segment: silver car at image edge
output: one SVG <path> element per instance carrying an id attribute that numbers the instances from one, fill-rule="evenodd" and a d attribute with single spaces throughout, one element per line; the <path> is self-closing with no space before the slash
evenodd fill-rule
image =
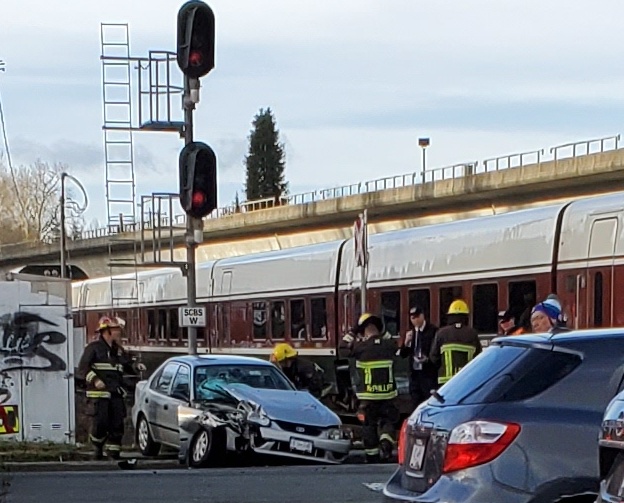
<path id="1" fill-rule="evenodd" d="M 270 362 L 257 358 L 228 355 L 175 356 L 164 362 L 148 379 L 137 383 L 132 418 L 138 447 L 145 456 L 156 456 L 162 445 L 177 449 L 180 462 L 195 467 L 217 465 L 221 463 L 226 452 L 255 453 L 303 459 L 326 463 L 340 463 L 345 459 L 351 448 L 350 432 L 344 428 L 337 415 L 306 391 L 298 391 L 280 370 Z"/>

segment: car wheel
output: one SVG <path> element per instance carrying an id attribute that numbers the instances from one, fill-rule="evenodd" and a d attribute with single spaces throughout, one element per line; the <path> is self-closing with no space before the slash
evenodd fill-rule
<path id="1" fill-rule="evenodd" d="M 160 450 L 161 445 L 153 440 L 147 421 L 144 415 L 140 414 L 138 419 L 136 433 L 136 441 L 141 453 L 146 456 L 157 456 Z"/>
<path id="2" fill-rule="evenodd" d="M 221 461 L 226 449 L 226 432 L 222 429 L 211 429 L 201 428 L 193 438 L 188 454 L 189 466 L 196 468 L 216 465 Z"/>

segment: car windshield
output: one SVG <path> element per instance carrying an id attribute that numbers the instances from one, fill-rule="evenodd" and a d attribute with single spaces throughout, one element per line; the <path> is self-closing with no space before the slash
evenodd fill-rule
<path id="1" fill-rule="evenodd" d="M 195 386 L 196 396 L 201 400 L 213 400 L 229 396 L 225 390 L 226 385 L 237 384 L 244 384 L 254 388 L 282 390 L 294 390 L 293 386 L 275 367 L 267 365 L 209 365 L 195 368 Z"/>

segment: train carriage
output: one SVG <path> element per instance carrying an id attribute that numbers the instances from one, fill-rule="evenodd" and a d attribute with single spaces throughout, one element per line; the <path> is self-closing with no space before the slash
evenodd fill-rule
<path id="1" fill-rule="evenodd" d="M 369 235 L 368 244 L 367 309 L 381 313 L 388 331 L 398 339 L 408 328 L 408 307 L 416 303 L 423 306 L 431 322 L 443 326 L 449 304 L 460 296 L 471 306 L 471 322 L 486 341 L 497 333 L 497 312 L 511 308 L 518 319 L 529 314 L 532 305 L 553 291 L 561 296 L 571 327 L 624 325 L 624 313 L 616 307 L 624 300 L 621 292 L 624 279 L 623 193 L 617 193 L 501 214 Z M 281 250 L 237 256 L 199 264 L 197 272 L 197 301 L 208 308 L 207 328 L 198 332 L 199 352 L 226 352 L 267 357 L 274 342 L 289 341 L 304 355 L 317 359 L 325 367 L 336 358 L 336 348 L 342 334 L 353 324 L 360 311 L 360 270 L 355 265 L 354 239 L 341 240 Z M 187 352 L 187 331 L 178 325 L 177 308 L 186 304 L 186 280 L 178 269 L 162 268 L 140 272 L 137 284 L 132 276 L 93 279 L 74 283 L 74 306 L 77 324 L 93 334 L 99 315 L 109 312 L 114 299 L 118 314 L 129 320 L 126 345 L 155 364 L 175 352 Z"/>

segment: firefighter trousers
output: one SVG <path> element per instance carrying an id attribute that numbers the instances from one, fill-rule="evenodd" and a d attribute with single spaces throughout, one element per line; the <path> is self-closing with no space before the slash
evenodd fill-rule
<path id="1" fill-rule="evenodd" d="M 378 460 L 380 453 L 380 442 L 385 440 L 393 447 L 396 443 L 395 439 L 396 425 L 400 418 L 399 411 L 395 403 L 395 399 L 390 400 L 368 401 L 361 402 L 360 409 L 364 416 L 362 432 L 362 438 L 367 459 L 371 461 Z"/>
<path id="2" fill-rule="evenodd" d="M 126 416 L 126 409 L 123 397 L 119 396 L 113 396 L 110 398 L 89 398 L 92 402 L 92 410 L 93 414 L 90 440 L 96 447 L 102 448 L 106 442 L 107 451 L 120 453 L 122 440 L 124 432 L 124 420 Z"/>

